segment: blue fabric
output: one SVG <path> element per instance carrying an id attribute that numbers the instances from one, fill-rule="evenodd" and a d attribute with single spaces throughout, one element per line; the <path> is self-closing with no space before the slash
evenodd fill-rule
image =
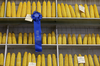
<path id="1" fill-rule="evenodd" d="M 42 19 L 42 15 L 38 12 L 36 11 L 35 10 L 31 16 L 34 21 L 34 29 L 35 41 L 35 51 L 38 52 L 42 52 L 42 45 L 41 32 L 41 21 L 40 20 Z"/>

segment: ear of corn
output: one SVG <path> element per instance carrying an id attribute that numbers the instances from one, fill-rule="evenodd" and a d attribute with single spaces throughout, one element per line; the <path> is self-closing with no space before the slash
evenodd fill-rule
<path id="1" fill-rule="evenodd" d="M 12 53 L 11 59 L 10 66 L 15 66 L 15 53 Z"/>
<path id="2" fill-rule="evenodd" d="M 44 32 L 42 39 L 42 44 L 46 44 L 46 34 Z"/>
<path id="3" fill-rule="evenodd" d="M 0 31 L 0 45 L 2 42 L 2 33 Z"/>
<path id="4" fill-rule="evenodd" d="M 59 34 L 58 39 L 58 44 L 62 44 L 62 38 L 61 34 Z"/>
<path id="5" fill-rule="evenodd" d="M 83 39 L 83 44 L 87 44 L 87 35 L 86 33 Z"/>
<path id="6" fill-rule="evenodd" d="M 68 54 L 66 54 L 65 57 L 65 64 L 64 62 L 65 65 L 63 66 L 68 66 Z"/>
<path id="7" fill-rule="evenodd" d="M 5 7 L 5 2 L 3 2 L 1 6 L 0 15 L 0 17 L 4 17 Z"/>
<path id="8" fill-rule="evenodd" d="M 85 62 L 84 66 L 89 66 L 88 59 L 87 55 L 84 55 L 85 61 Z"/>
<path id="9" fill-rule="evenodd" d="M 59 66 L 63 66 L 63 54 L 60 53 L 59 58 Z"/>
<path id="10" fill-rule="evenodd" d="M 51 34 L 49 32 L 48 37 L 48 44 L 51 44 Z"/>
<path id="11" fill-rule="evenodd" d="M 64 17 L 68 16 L 66 14 L 65 7 L 63 3 L 61 3 L 61 8 L 62 16 Z"/>
<path id="12" fill-rule="evenodd" d="M 11 17 L 11 5 L 10 1 L 8 1 L 7 6 L 7 15 L 5 16 L 10 17 Z"/>
<path id="13" fill-rule="evenodd" d="M 94 10 L 92 5 L 90 5 L 90 17 L 93 18 L 94 18 Z"/>
<path id="14" fill-rule="evenodd" d="M 36 63 L 36 60 L 34 52 L 32 55 L 32 62 L 35 63 Z"/>
<path id="15" fill-rule="evenodd" d="M 28 53 L 28 55 L 27 60 L 28 58 L 27 62 L 27 66 L 29 65 L 29 62 L 31 62 L 31 53 Z"/>
<path id="16" fill-rule="evenodd" d="M 79 66 L 83 66 L 83 63 L 79 63 Z M 78 55 L 81 56 L 81 54 Z"/>
<path id="17" fill-rule="evenodd" d="M 89 66 L 94 66 L 93 60 L 91 55 L 89 53 L 88 58 L 89 62 Z"/>
<path id="18" fill-rule="evenodd" d="M 40 14 L 41 12 L 41 4 L 39 0 L 37 3 L 37 10 Z"/>
<path id="19" fill-rule="evenodd" d="M 27 14 L 30 14 L 31 16 L 31 4 L 29 0 L 27 3 L 27 7 L 26 11 L 27 9 Z"/>
<path id="20" fill-rule="evenodd" d="M 56 40 L 54 31 L 52 31 L 51 42 L 52 44 L 56 44 Z"/>
<path id="21" fill-rule="evenodd" d="M 80 18 L 80 14 L 78 4 L 75 4 L 75 13 L 77 18 Z"/>
<path id="22" fill-rule="evenodd" d="M 52 54 L 52 60 L 53 66 L 57 66 L 56 55 L 54 54 Z"/>
<path id="23" fill-rule="evenodd" d="M 98 9 L 95 3 L 93 9 L 94 7 L 94 15 L 96 18 L 100 18 L 99 17 Z"/>
<path id="24" fill-rule="evenodd" d="M 35 44 L 35 37 L 33 32 L 33 44 Z"/>
<path id="25" fill-rule="evenodd" d="M 47 3 L 47 10 L 46 12 L 47 14 L 46 13 L 47 17 L 51 17 L 51 4 L 49 0 Z"/>
<path id="26" fill-rule="evenodd" d="M 76 17 L 76 16 L 73 8 L 70 4 L 69 7 L 71 14 L 72 17 Z"/>
<path id="27" fill-rule="evenodd" d="M 85 16 L 88 18 L 90 18 L 89 12 L 87 4 L 84 5 L 85 9 Z"/>
<path id="28" fill-rule="evenodd" d="M 37 63 L 36 66 L 41 66 L 41 61 L 42 63 L 41 59 L 41 55 L 38 55 L 37 59 Z"/>
<path id="29" fill-rule="evenodd" d="M 9 31 L 8 38 L 8 44 L 12 44 L 12 40 L 11 33 Z"/>
<path id="30" fill-rule="evenodd" d="M 23 44 L 27 44 L 27 33 L 24 33 L 23 42 Z"/>
<path id="31" fill-rule="evenodd" d="M 69 7 L 66 3 L 65 5 L 65 9 L 67 18 L 68 17 L 71 17 L 71 15 Z"/>
<path id="32" fill-rule="evenodd" d="M 35 10 L 36 12 L 36 3 L 34 1 L 32 4 L 32 15 Z"/>
<path id="33" fill-rule="evenodd" d="M 54 1 L 52 4 L 52 8 L 51 15 L 52 17 L 56 17 L 56 6 Z"/>
<path id="34" fill-rule="evenodd" d="M 12 17 L 16 17 L 16 7 L 15 2 L 12 2 L 12 10 L 11 12 L 12 14 L 11 13 Z"/>
<path id="35" fill-rule="evenodd" d="M 74 66 L 78 66 L 78 61 L 76 53 L 74 56 Z"/>
<path id="36" fill-rule="evenodd" d="M 32 44 L 32 33 L 29 33 L 28 42 L 28 44 Z"/>
<path id="37" fill-rule="evenodd" d="M 5 44 L 6 42 L 6 33 L 4 33 L 3 36 L 2 40 L 2 44 Z"/>
<path id="38" fill-rule="evenodd" d="M 57 6 L 57 11 L 58 17 L 62 17 L 61 11 L 61 7 L 59 3 Z"/>
<path id="39" fill-rule="evenodd" d="M 18 38 L 18 44 L 22 44 L 22 33 L 19 33 Z"/>
<path id="40" fill-rule="evenodd" d="M 82 38 L 80 33 L 78 36 L 78 44 L 82 44 Z"/>
<path id="41" fill-rule="evenodd" d="M 26 17 L 26 2 L 24 2 L 22 6 L 21 18 L 22 17 Z"/>
<path id="42" fill-rule="evenodd" d="M 99 66 L 99 62 L 96 54 L 94 54 L 93 58 L 94 56 L 94 62 L 95 66 Z"/>
<path id="43" fill-rule="evenodd" d="M 45 66 L 45 56 L 46 55 L 42 54 L 42 59 L 41 57 L 42 61 L 42 66 Z"/>
<path id="44" fill-rule="evenodd" d="M 62 44 L 66 44 L 66 35 L 64 34 L 63 33 Z"/>
<path id="45" fill-rule="evenodd" d="M 23 62 L 22 66 L 27 66 L 27 52 L 25 52 L 23 58 Z"/>
<path id="46" fill-rule="evenodd" d="M 70 34 L 68 34 L 68 44 L 72 44 L 72 39 Z"/>
<path id="47" fill-rule="evenodd" d="M 52 62 L 50 61 L 52 61 L 51 58 L 51 54 L 48 54 L 47 59 L 47 66 L 52 66 Z"/>
<path id="48" fill-rule="evenodd" d="M 16 44 L 16 38 L 14 33 L 12 33 L 12 44 Z"/>
<path id="49" fill-rule="evenodd" d="M 81 11 L 80 11 L 82 19 L 83 18 L 85 18 L 85 13 Z M 79 5 L 84 6 L 82 4 Z"/>
<path id="50" fill-rule="evenodd" d="M 17 17 L 21 17 L 22 9 L 22 2 L 20 2 L 17 10 Z"/>
<path id="51" fill-rule="evenodd" d="M 10 66 L 10 53 L 8 53 L 6 58 L 6 62 L 5 66 Z"/>
<path id="52" fill-rule="evenodd" d="M 91 44 L 96 44 L 95 40 L 95 36 L 94 33 L 92 33 Z"/>
<path id="53" fill-rule="evenodd" d="M 3 66 L 4 62 L 4 54 L 2 52 L 0 55 L 0 65 Z"/>
<path id="54" fill-rule="evenodd" d="M 70 53 L 68 58 L 69 60 L 69 64 L 68 62 L 69 66 L 73 66 L 73 64 L 72 55 Z"/>
<path id="55" fill-rule="evenodd" d="M 74 33 L 72 36 L 72 44 L 76 44 L 76 37 Z"/>
<path id="56" fill-rule="evenodd" d="M 99 35 L 98 33 L 96 36 L 96 44 L 100 44 L 100 40 Z"/>
<path id="57" fill-rule="evenodd" d="M 42 7 L 42 17 L 46 17 L 46 1 L 44 1 Z"/>
<path id="58" fill-rule="evenodd" d="M 17 55 L 16 66 L 21 66 L 21 53 L 19 51 Z"/>
<path id="59" fill-rule="evenodd" d="M 88 44 L 91 44 L 91 34 L 89 34 L 88 37 Z"/>

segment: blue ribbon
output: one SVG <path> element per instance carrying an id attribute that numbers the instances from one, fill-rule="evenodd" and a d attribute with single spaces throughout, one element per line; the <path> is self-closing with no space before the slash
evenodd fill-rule
<path id="1" fill-rule="evenodd" d="M 35 40 L 35 51 L 38 52 L 42 52 L 42 45 L 41 32 L 41 21 L 40 20 L 42 19 L 42 15 L 38 12 L 36 11 L 35 10 L 31 16 L 34 21 L 34 28 Z"/>

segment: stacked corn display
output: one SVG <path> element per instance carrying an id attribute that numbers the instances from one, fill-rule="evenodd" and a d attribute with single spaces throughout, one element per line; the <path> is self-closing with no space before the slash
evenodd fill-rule
<path id="1" fill-rule="evenodd" d="M 1 31 L 0 34 L 0 44 L 6 44 L 6 33 L 5 33 L 2 35 Z"/>
<path id="2" fill-rule="evenodd" d="M 74 17 L 78 18 L 82 17 L 83 18 L 99 18 L 99 14 L 98 9 L 96 5 L 97 4 L 91 5 L 90 4 L 89 10 L 87 4 L 84 4 L 85 12 L 80 11 L 79 8 L 78 4 L 75 4 L 75 11 L 74 9 L 71 5 L 65 4 L 65 6 L 62 2 L 61 4 L 58 3 L 57 7 L 57 11 L 58 17 L 67 17 L 72 18 L 70 17 L 76 18 Z M 80 6 L 83 6 L 81 3 Z M 90 14 L 89 12 L 90 10 Z"/>
<path id="3" fill-rule="evenodd" d="M 46 1 L 43 1 L 42 8 L 41 8 L 41 4 L 40 1 L 37 2 L 38 3 L 34 2 L 32 3 L 32 8 L 31 8 L 31 2 L 30 1 L 24 2 L 23 3 L 21 2 L 19 3 L 18 9 L 17 9 L 17 12 L 16 12 L 16 5 L 14 1 L 12 3 L 9 1 L 7 2 L 7 11 L 6 12 L 8 13 L 6 15 L 7 17 L 26 17 L 27 14 L 33 14 L 34 11 L 37 11 L 42 14 L 42 17 L 56 17 L 56 5 L 55 5 L 55 2 L 53 2 L 52 5 L 51 2 L 49 1 L 46 3 Z M 3 7 L 2 8 L 3 8 Z M 2 10 L 3 10 L 3 9 Z"/>
<path id="4" fill-rule="evenodd" d="M 81 34 L 78 34 L 78 38 L 77 39 L 75 34 L 72 35 L 72 37 L 71 37 L 71 34 L 68 34 L 68 38 L 66 38 L 66 35 L 64 33 L 63 36 L 60 33 L 58 37 L 58 44 L 67 44 L 68 43 L 68 44 L 78 44 L 81 45 L 84 44 L 85 46 L 86 44 L 100 44 L 100 37 L 99 34 L 96 34 L 96 37 L 95 37 L 95 34 L 93 32 L 92 35 L 90 34 L 87 35 L 86 33 L 83 39 L 82 38 Z M 78 40 L 76 41 L 76 39 Z M 77 43 L 76 43 L 77 42 Z"/>

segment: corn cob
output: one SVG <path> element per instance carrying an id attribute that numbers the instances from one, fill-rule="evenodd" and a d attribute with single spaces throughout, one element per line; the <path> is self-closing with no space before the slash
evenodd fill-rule
<path id="1" fill-rule="evenodd" d="M 62 44 L 66 44 L 66 35 L 64 34 L 63 33 Z"/>
<path id="2" fill-rule="evenodd" d="M 91 44 L 96 44 L 95 41 L 95 37 L 94 33 L 92 33 Z"/>
<path id="3" fill-rule="evenodd" d="M 47 14 L 46 13 L 47 17 L 51 17 L 51 4 L 49 0 L 47 3 L 47 10 L 46 12 Z"/>
<path id="4" fill-rule="evenodd" d="M 51 58 L 51 54 L 48 54 L 47 59 L 47 66 L 52 66 L 52 62 L 50 61 L 52 61 Z"/>
<path id="5" fill-rule="evenodd" d="M 34 1 L 32 4 L 32 15 L 35 10 L 36 12 L 36 3 Z"/>
<path id="6" fill-rule="evenodd" d="M 36 60 L 34 52 L 32 55 L 32 62 L 35 63 L 36 63 Z"/>
<path id="7" fill-rule="evenodd" d="M 27 62 L 27 66 L 29 65 L 29 62 L 31 62 L 31 53 L 28 53 L 28 55 L 27 60 L 28 58 Z"/>
<path id="8" fill-rule="evenodd" d="M 94 18 L 94 10 L 92 5 L 90 5 L 90 17 L 93 18 Z"/>
<path id="9" fill-rule="evenodd" d="M 12 14 L 11 13 L 12 17 L 16 17 L 16 9 L 15 2 L 12 2 L 12 10 L 11 12 Z"/>
<path id="10" fill-rule="evenodd" d="M 60 53 L 59 58 L 59 66 L 63 66 L 63 54 Z"/>
<path id="11" fill-rule="evenodd" d="M 23 44 L 27 44 L 27 33 L 24 33 L 23 42 Z"/>
<path id="12" fill-rule="evenodd" d="M 17 55 L 16 66 L 21 66 L 21 53 L 19 51 Z"/>
<path id="13" fill-rule="evenodd" d="M 10 66 L 15 66 L 15 53 L 12 53 L 11 59 Z"/>
<path id="14" fill-rule="evenodd" d="M 34 37 L 35 37 L 33 32 L 33 43 L 34 45 L 35 43 L 35 38 Z"/>
<path id="15" fill-rule="evenodd" d="M 18 38 L 18 44 L 22 44 L 22 33 L 19 33 Z"/>
<path id="16" fill-rule="evenodd" d="M 26 2 L 24 2 L 22 6 L 21 18 L 22 17 L 26 17 Z"/>
<path id="17" fill-rule="evenodd" d="M 32 33 L 29 33 L 28 42 L 28 44 L 32 44 Z"/>
<path id="18" fill-rule="evenodd" d="M 8 1 L 7 6 L 7 15 L 5 16 L 10 17 L 11 17 L 11 5 L 10 1 Z"/>
<path id="19" fill-rule="evenodd" d="M 41 4 L 38 0 L 37 5 L 37 10 L 40 14 L 41 12 Z"/>
<path id="20" fill-rule="evenodd" d="M 57 6 L 57 9 L 58 13 L 57 11 L 58 17 L 62 17 L 61 11 L 61 7 L 59 3 Z"/>
<path id="21" fill-rule="evenodd" d="M 87 35 L 86 33 L 83 39 L 83 44 L 87 44 Z"/>
<path id="22" fill-rule="evenodd" d="M 11 33 L 9 31 L 8 38 L 8 44 L 12 44 L 12 40 Z"/>
<path id="23" fill-rule="evenodd" d="M 80 33 L 78 36 L 78 44 L 82 44 L 82 38 Z"/>
<path id="24" fill-rule="evenodd" d="M 74 33 L 72 36 L 72 44 L 76 44 L 76 37 Z"/>
<path id="25" fill-rule="evenodd" d="M 0 65 L 3 66 L 4 62 L 4 56 L 2 52 L 0 55 Z"/>
<path id="26" fill-rule="evenodd" d="M 5 44 L 6 42 L 6 33 L 4 33 L 3 36 L 2 40 L 2 44 Z"/>
<path id="27" fill-rule="evenodd" d="M 23 62 L 22 66 L 27 66 L 27 52 L 25 52 L 23 58 Z"/>
<path id="28" fill-rule="evenodd" d="M 80 11 L 82 19 L 83 18 L 85 18 L 85 13 L 81 11 Z M 79 5 L 84 6 L 82 4 Z"/>
<path id="29" fill-rule="evenodd" d="M 31 4 L 29 0 L 27 3 L 27 7 L 26 11 L 27 9 L 27 14 L 30 14 L 31 16 Z"/>
<path id="30" fill-rule="evenodd" d="M 4 17 L 5 7 L 5 2 L 3 2 L 1 8 L 0 13 L 0 17 Z"/>
<path id="31" fill-rule="evenodd" d="M 94 7 L 94 14 L 95 18 L 99 18 L 98 8 L 97 7 L 95 3 L 93 9 Z"/>
<path id="32" fill-rule="evenodd" d="M 70 4 L 69 7 L 71 14 L 72 17 L 76 17 L 76 16 L 73 8 Z"/>
<path id="33" fill-rule="evenodd" d="M 99 39 L 100 41 L 99 35 L 98 33 L 96 36 L 96 44 L 100 44 L 100 42 Z"/>
<path id="34" fill-rule="evenodd" d="M 42 44 L 46 44 L 46 34 L 44 32 L 42 39 Z"/>
<path id="35" fill-rule="evenodd" d="M 14 33 L 12 33 L 12 44 L 16 44 L 16 38 Z"/>
<path id="36" fill-rule="evenodd" d="M 42 61 L 42 66 L 45 66 L 45 56 L 46 55 L 42 54 L 42 59 L 41 57 Z"/>
<path id="37" fill-rule="evenodd" d="M 99 62 L 96 54 L 94 54 L 94 62 L 95 66 L 99 66 Z"/>
<path id="38" fill-rule="evenodd" d="M 56 55 L 54 54 L 52 54 L 52 60 L 53 66 L 57 66 Z"/>
<path id="39" fill-rule="evenodd" d="M 6 58 L 6 62 L 5 66 L 10 66 L 10 53 L 8 53 Z"/>
<path id="40" fill-rule="evenodd" d="M 79 66 L 83 66 L 83 63 L 79 63 Z M 78 55 L 81 56 L 81 54 Z"/>
<path id="41" fill-rule="evenodd" d="M 52 8 L 51 15 L 52 17 L 56 17 L 56 6 L 54 1 L 52 4 Z"/>
<path id="42" fill-rule="evenodd" d="M 74 66 L 78 66 L 78 61 L 76 53 L 74 56 Z"/>
<path id="43" fill-rule="evenodd" d="M 54 31 L 52 31 L 51 42 L 52 44 L 56 44 L 56 40 Z"/>
<path id="44" fill-rule="evenodd" d="M 46 1 L 44 1 L 42 7 L 42 17 L 46 17 Z"/>
<path id="45" fill-rule="evenodd" d="M 48 44 L 51 44 L 51 34 L 49 32 L 48 37 Z"/>
<path id="46" fill-rule="evenodd" d="M 91 34 L 89 34 L 88 37 L 88 44 L 91 44 Z"/>
<path id="47" fill-rule="evenodd" d="M 87 4 L 84 5 L 85 9 L 85 16 L 88 18 L 90 18 L 89 12 Z"/>
<path id="48" fill-rule="evenodd" d="M 75 13 L 77 18 L 80 18 L 80 14 L 78 4 L 75 4 Z"/>
<path id="49" fill-rule="evenodd" d="M 68 44 L 72 44 L 72 39 L 70 34 L 68 34 Z"/>
<path id="50" fill-rule="evenodd" d="M 58 44 L 62 44 L 62 38 L 61 34 L 59 34 L 58 39 Z"/>
<path id="51" fill-rule="evenodd" d="M 22 9 L 22 2 L 20 2 L 17 10 L 17 17 L 21 17 Z"/>
<path id="52" fill-rule="evenodd" d="M 37 60 L 37 65 L 35 66 L 41 66 L 41 55 L 38 55 Z"/>
<path id="53" fill-rule="evenodd" d="M 91 55 L 89 53 L 88 58 L 89 62 L 89 66 L 94 66 L 93 60 Z"/>
<path id="54" fill-rule="evenodd" d="M 66 3 L 65 5 L 65 9 L 67 18 L 68 17 L 71 17 L 71 15 L 69 7 Z"/>
<path id="55" fill-rule="evenodd" d="M 0 45 L 2 42 L 2 33 L 0 31 Z"/>
<path id="56" fill-rule="evenodd" d="M 63 66 L 68 66 L 68 54 L 66 54 L 65 57 L 65 65 Z"/>
<path id="57" fill-rule="evenodd" d="M 69 64 L 68 62 L 69 66 L 73 66 L 73 64 L 72 55 L 70 53 L 68 58 L 69 60 Z"/>
<path id="58" fill-rule="evenodd" d="M 84 55 L 85 61 L 85 62 L 84 66 L 89 66 L 88 59 L 87 55 Z"/>
<path id="59" fill-rule="evenodd" d="M 67 16 L 66 13 L 65 8 L 63 3 L 61 3 L 61 7 L 62 17 L 66 17 Z"/>

